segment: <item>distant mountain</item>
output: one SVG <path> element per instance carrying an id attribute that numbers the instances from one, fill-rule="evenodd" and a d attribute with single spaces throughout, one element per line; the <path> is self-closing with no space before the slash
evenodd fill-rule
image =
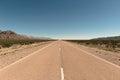
<path id="1" fill-rule="evenodd" d="M 38 37 L 39 39 L 46 40 L 51 40 L 51 38 L 45 37 Z"/>
<path id="2" fill-rule="evenodd" d="M 120 40 L 120 36 L 113 36 L 111 37 L 107 37 L 95 38 L 91 40 Z"/>
<path id="3" fill-rule="evenodd" d="M 1 31 L 0 29 L 0 39 L 31 39 L 29 37 L 18 34 L 10 30 L 5 31 Z"/>
<path id="4" fill-rule="evenodd" d="M 0 39 L 51 39 L 49 38 L 41 37 L 43 38 L 30 36 L 25 35 L 21 35 L 14 32 L 10 30 L 4 31 L 0 30 Z"/>

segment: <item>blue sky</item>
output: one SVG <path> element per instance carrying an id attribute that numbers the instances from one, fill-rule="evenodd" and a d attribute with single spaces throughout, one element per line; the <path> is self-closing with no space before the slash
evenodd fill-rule
<path id="1" fill-rule="evenodd" d="M 20 34 L 24 34 L 34 36 L 38 36 L 55 38 L 64 39 L 88 39 L 97 37 L 112 36 L 119 36 L 120 34 L 120 0 L 0 0 L 0 29 L 3 30 L 12 30 Z"/>

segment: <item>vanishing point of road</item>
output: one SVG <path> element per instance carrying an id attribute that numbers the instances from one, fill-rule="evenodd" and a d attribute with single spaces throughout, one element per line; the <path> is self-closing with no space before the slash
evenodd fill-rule
<path id="1" fill-rule="evenodd" d="M 71 43 L 63 41 L 56 41 L 43 48 L 36 51 L 28 56 L 27 56 L 4 68 L 0 70 L 0 80 L 120 80 L 120 67 L 109 62 L 105 61 L 105 60 L 95 56 L 88 52 L 84 50 L 83 50 L 77 46 L 76 46 Z"/>

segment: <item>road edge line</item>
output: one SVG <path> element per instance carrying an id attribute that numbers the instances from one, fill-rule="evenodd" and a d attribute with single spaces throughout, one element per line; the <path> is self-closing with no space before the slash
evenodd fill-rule
<path id="1" fill-rule="evenodd" d="M 7 66 L 2 68 L 1 70 L 0 68 L 0 72 L 9 67 L 19 62 L 20 62 L 25 59 L 41 51 L 50 46 L 54 44 L 56 42 L 54 42 L 50 44 L 34 52 L 30 54 L 29 55 L 22 58 L 14 62 Z"/>
<path id="2" fill-rule="evenodd" d="M 84 50 L 79 48 L 76 44 L 76 46 L 74 46 L 70 43 L 69 45 L 85 53 L 91 56 L 95 57 L 95 58 L 107 63 L 115 67 L 120 69 L 120 66 L 117 65 L 109 61 L 107 61 L 107 60 L 97 56 L 92 54 L 91 52 L 88 52 Z"/>

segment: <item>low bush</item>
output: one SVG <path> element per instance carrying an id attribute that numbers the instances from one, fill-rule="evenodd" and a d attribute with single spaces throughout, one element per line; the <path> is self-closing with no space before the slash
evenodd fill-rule
<path id="1" fill-rule="evenodd" d="M 33 39 L 23 39 L 19 40 L 11 39 L 3 39 L 1 40 L 0 41 L 0 46 L 3 47 L 9 47 L 15 44 L 25 45 L 34 43 L 39 42 L 44 42 L 49 40 L 45 40 Z"/>
<path id="2" fill-rule="evenodd" d="M 88 45 L 97 46 L 103 48 L 104 48 L 108 49 L 106 48 L 111 49 L 115 49 L 120 48 L 120 40 L 68 40 L 66 41 L 73 42 L 80 44 Z"/>

